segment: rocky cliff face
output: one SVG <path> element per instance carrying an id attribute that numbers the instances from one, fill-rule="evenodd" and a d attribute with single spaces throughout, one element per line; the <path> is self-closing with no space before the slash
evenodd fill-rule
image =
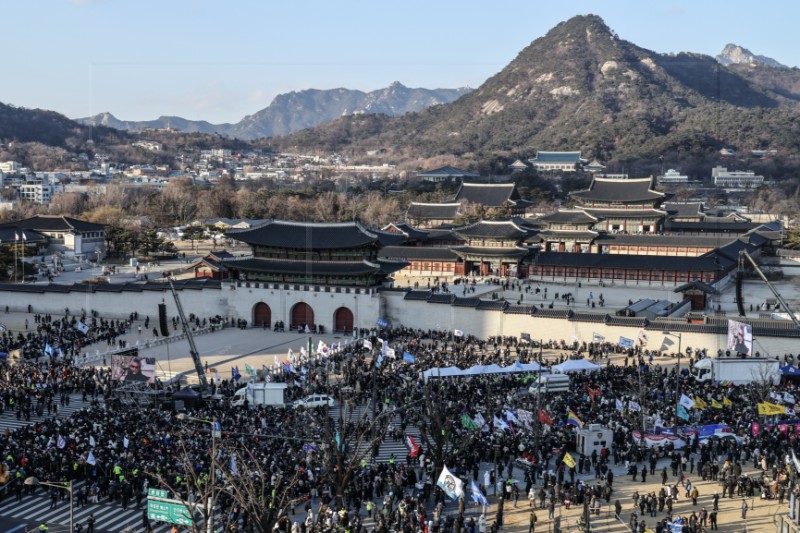
<path id="1" fill-rule="evenodd" d="M 762 65 L 780 68 L 789 68 L 773 59 L 765 56 L 755 54 L 747 49 L 735 44 L 727 44 L 719 55 L 716 56 L 717 61 L 726 66 L 739 64 L 748 65 Z"/>

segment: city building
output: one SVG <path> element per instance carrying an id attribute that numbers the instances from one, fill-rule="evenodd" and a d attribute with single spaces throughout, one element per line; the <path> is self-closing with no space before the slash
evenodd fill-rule
<path id="1" fill-rule="evenodd" d="M 594 224 L 594 230 L 602 230 L 609 233 L 659 233 L 666 212 L 659 207 L 665 201 L 665 194 L 651 189 L 652 178 L 636 179 L 618 179 L 594 177 L 588 189 L 574 192 L 570 196 L 578 203 L 578 208 L 600 220 Z"/>
<path id="2" fill-rule="evenodd" d="M 756 175 L 753 171 L 728 171 L 726 167 L 717 166 L 712 169 L 712 176 L 715 186 L 722 188 L 743 189 L 750 189 L 759 187 L 764 184 L 764 177 L 760 175 Z"/>
<path id="3" fill-rule="evenodd" d="M 18 185 L 17 194 L 20 199 L 25 200 L 44 205 L 49 205 L 52 200 L 54 190 L 53 186 L 48 183 L 40 182 L 28 182 Z"/>
<path id="4" fill-rule="evenodd" d="M 79 259 L 99 259 L 105 255 L 105 226 L 64 216 L 40 215 L 0 226 L 5 227 L 18 228 L 27 235 L 27 231 L 33 231 L 47 237 L 46 246 L 40 247 L 39 254 L 62 254 Z"/>
<path id="5" fill-rule="evenodd" d="M 535 169 L 539 171 L 555 171 L 574 172 L 583 164 L 588 162 L 581 158 L 581 151 L 562 152 L 558 151 L 538 151 L 536 156 L 528 160 Z"/>

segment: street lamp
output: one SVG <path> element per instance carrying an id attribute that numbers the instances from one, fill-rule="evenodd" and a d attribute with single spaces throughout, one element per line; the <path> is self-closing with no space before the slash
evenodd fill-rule
<path id="1" fill-rule="evenodd" d="M 679 418 L 678 414 L 678 410 L 680 403 L 680 369 L 681 349 L 682 335 L 679 333 L 670 333 L 667 329 L 663 331 L 664 336 L 675 337 L 678 339 L 678 360 L 676 370 L 676 393 L 675 391 L 676 403 L 675 413 L 676 415 L 675 424 L 677 427 Z"/>
<path id="2" fill-rule="evenodd" d="M 27 486 L 47 486 L 67 490 L 70 498 L 70 506 L 69 531 L 74 532 L 74 517 L 73 484 L 72 480 L 69 481 L 68 485 L 62 484 L 39 481 L 36 477 L 32 476 L 24 480 L 23 484 Z"/>
<path id="3" fill-rule="evenodd" d="M 212 448 L 211 463 L 209 475 L 209 486 L 210 494 L 206 501 L 207 520 L 206 521 L 206 532 L 211 533 L 214 531 L 213 522 L 214 491 L 215 481 L 215 469 L 217 456 L 216 451 L 216 442 L 218 437 L 221 437 L 221 430 L 218 422 L 189 416 L 184 413 L 179 413 L 176 418 L 181 421 L 191 420 L 208 424 L 212 426 L 211 437 L 212 435 Z"/>

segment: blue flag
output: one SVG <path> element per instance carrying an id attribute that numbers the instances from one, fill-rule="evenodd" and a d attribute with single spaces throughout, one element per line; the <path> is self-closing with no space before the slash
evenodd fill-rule
<path id="1" fill-rule="evenodd" d="M 234 381 L 238 381 L 241 377 L 238 367 L 234 366 L 231 371 L 232 373 L 232 378 Z"/>
<path id="2" fill-rule="evenodd" d="M 410 363 L 414 364 L 415 362 L 415 358 L 413 355 L 408 352 L 404 352 L 403 355 L 403 360 Z"/>
<path id="3" fill-rule="evenodd" d="M 384 359 L 384 354 L 381 352 L 378 356 L 375 363 L 376 367 L 376 368 L 380 368 L 382 363 Z"/>
<path id="4" fill-rule="evenodd" d="M 677 413 L 678 417 L 688 421 L 690 417 L 686 409 L 683 405 L 678 405 Z"/>
<path id="5" fill-rule="evenodd" d="M 484 507 L 489 507 L 490 505 L 488 501 L 475 482 L 476 481 L 471 481 L 471 487 L 472 499 L 478 504 Z"/>

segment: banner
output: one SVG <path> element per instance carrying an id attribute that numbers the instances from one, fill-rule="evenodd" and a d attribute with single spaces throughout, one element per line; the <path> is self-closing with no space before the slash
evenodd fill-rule
<path id="1" fill-rule="evenodd" d="M 645 347 L 646 347 L 649 341 L 649 338 L 647 334 L 644 330 L 640 330 L 639 334 L 638 335 L 638 341 L 640 346 L 644 348 Z"/>
<path id="2" fill-rule="evenodd" d="M 593 333 L 592 337 L 592 341 L 594 342 L 601 343 L 605 342 L 605 337 L 602 335 L 598 333 Z"/>
<path id="3" fill-rule="evenodd" d="M 659 435 L 646 433 L 644 436 L 644 442 L 647 447 L 656 447 L 660 446 L 662 447 L 669 442 L 673 444 L 675 449 L 681 449 L 685 447 L 686 441 L 678 436 L 667 434 L 663 434 Z M 641 432 L 636 431 L 631 434 L 637 444 L 641 443 L 642 439 Z"/>
<path id="4" fill-rule="evenodd" d="M 567 466 L 571 468 L 575 468 L 576 464 L 576 463 L 573 457 L 567 452 L 564 457 L 563 461 Z"/>
<path id="5" fill-rule="evenodd" d="M 752 334 L 752 325 L 728 319 L 728 332 L 727 345 L 729 350 L 737 354 L 750 355 L 752 352 L 752 345 L 753 341 Z"/>
<path id="6" fill-rule="evenodd" d="M 786 414 L 786 407 L 768 402 L 767 402 L 758 403 L 758 414 L 768 416 L 782 414 Z"/>
<path id="7" fill-rule="evenodd" d="M 415 363 L 415 356 L 414 356 L 408 352 L 404 352 L 403 355 L 403 361 L 413 364 Z"/>
<path id="8" fill-rule="evenodd" d="M 634 342 L 632 339 L 620 336 L 618 344 L 622 347 L 625 348 L 633 348 L 634 344 Z"/>

